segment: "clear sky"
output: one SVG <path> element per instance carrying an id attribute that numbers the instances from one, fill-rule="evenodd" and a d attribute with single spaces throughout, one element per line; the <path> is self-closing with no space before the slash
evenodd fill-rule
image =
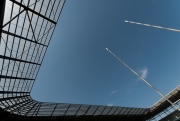
<path id="1" fill-rule="evenodd" d="M 137 25 L 123 22 L 126 20 L 134 21 L 167 27 L 171 28 L 180 29 L 180 17 L 179 13 L 180 9 L 179 5 L 180 1 L 160 0 L 98 0 L 67 0 L 64 7 L 43 62 L 30 96 L 39 101 L 50 102 L 82 104 L 103 105 L 123 106 L 130 107 L 150 107 L 161 98 L 158 94 L 143 82 L 107 51 L 105 48 L 108 48 L 126 63 L 146 79 L 164 94 L 166 94 L 175 88 L 180 84 L 180 33 L 176 32 Z"/>

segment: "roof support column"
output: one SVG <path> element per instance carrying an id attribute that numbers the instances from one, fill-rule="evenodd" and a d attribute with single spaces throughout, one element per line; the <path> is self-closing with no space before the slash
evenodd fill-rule
<path id="1" fill-rule="evenodd" d="M 0 30 L 1 30 L 2 30 L 4 17 L 5 7 L 6 0 L 0 0 Z M 0 44 L 1 46 L 1 36 L 2 32 L 0 31 Z"/>

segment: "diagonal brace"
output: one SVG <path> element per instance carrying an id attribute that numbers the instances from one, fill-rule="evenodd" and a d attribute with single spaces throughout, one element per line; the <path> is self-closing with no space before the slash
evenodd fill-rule
<path id="1" fill-rule="evenodd" d="M 28 11 L 26 11 L 26 13 L 28 17 L 30 26 L 32 30 L 33 36 L 35 40 L 36 44 L 37 42 L 36 38 L 34 34 L 35 33 L 32 26 L 30 18 Z"/>
<path id="2" fill-rule="evenodd" d="M 3 28 L 7 25 L 17 17 L 22 13 L 26 10 L 25 9 L 23 10 L 15 16 L 9 21 L 5 24 L 1 27 Z"/>
<path id="3" fill-rule="evenodd" d="M 48 21 L 49 21 L 54 24 L 58 23 L 50 19 L 45 16 L 44 16 L 41 14 L 33 10 L 18 2 L 14 0 L 9 0 L 11 1 L 22 7 L 26 10 L 30 11 L 35 14 L 47 20 Z"/>

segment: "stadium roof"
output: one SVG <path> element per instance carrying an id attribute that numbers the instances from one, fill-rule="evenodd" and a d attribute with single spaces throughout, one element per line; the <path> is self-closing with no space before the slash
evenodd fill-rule
<path id="1" fill-rule="evenodd" d="M 14 118 L 18 118 L 23 120 L 42 119 L 48 120 L 54 118 L 55 120 L 63 118 L 64 119 L 85 119 L 110 120 L 114 119 L 131 120 L 145 120 L 150 118 L 167 108 L 170 104 L 164 99 L 162 99 L 148 109 L 149 108 L 136 108 L 126 107 L 108 106 L 88 105 L 74 104 L 52 103 L 39 102 L 35 100 L 30 97 L 30 93 L 36 78 L 44 57 L 53 33 L 60 14 L 61 14 L 65 1 L 66 0 L 1 0 L 0 4 L 1 5 L 0 12 L 1 33 L 0 50 L 0 104 L 1 112 L 4 116 L 0 118 L 6 118 L 8 117 L 11 121 Z M 180 98 L 179 94 L 180 92 L 180 86 L 179 86 L 171 92 L 165 97 L 169 98 L 169 99 L 174 102 Z"/>

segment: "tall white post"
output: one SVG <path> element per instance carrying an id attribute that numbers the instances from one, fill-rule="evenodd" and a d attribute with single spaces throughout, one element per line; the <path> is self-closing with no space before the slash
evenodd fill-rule
<path id="1" fill-rule="evenodd" d="M 136 75 L 142 80 L 149 86 L 154 90 L 160 95 L 168 101 L 173 107 L 179 111 L 180 111 L 180 109 L 173 103 L 167 98 L 159 91 L 152 85 L 141 76 L 130 67 L 117 56 L 107 48 L 105 49 L 110 53 L 116 58 L 124 65 Z"/>

